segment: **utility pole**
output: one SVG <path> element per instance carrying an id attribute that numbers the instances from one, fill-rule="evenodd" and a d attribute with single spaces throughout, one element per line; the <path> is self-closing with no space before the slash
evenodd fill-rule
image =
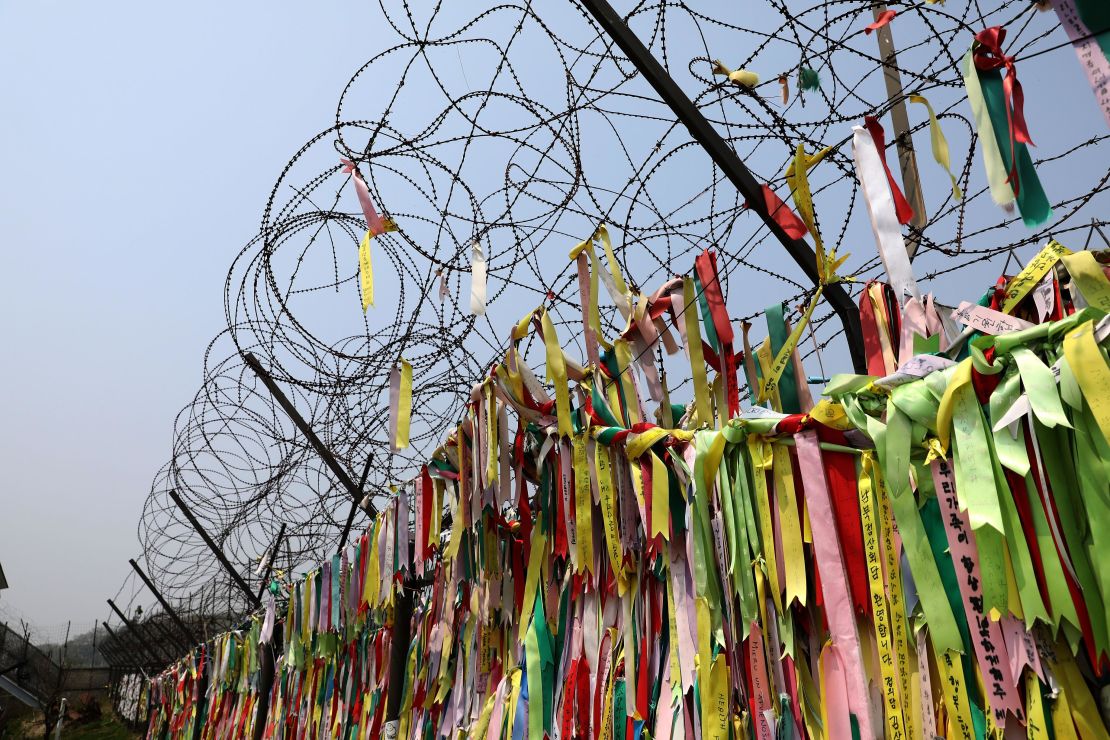
<path id="1" fill-rule="evenodd" d="M 197 644 L 198 641 L 191 631 L 183 622 L 175 611 L 161 594 L 150 579 L 143 571 L 134 559 L 129 559 L 129 563 L 143 582 L 156 598 L 164 610 L 172 619 L 186 637 L 190 646 Z"/>
<path id="2" fill-rule="evenodd" d="M 169 489 L 169 495 L 204 541 L 212 552 L 253 606 L 258 606 L 259 600 L 236 570 L 232 566 L 222 551 L 207 533 L 180 496 L 174 489 Z"/>
<path id="3" fill-rule="evenodd" d="M 761 217 L 767 227 L 814 285 L 819 283 L 815 254 L 806 241 L 788 236 L 767 208 L 760 185 L 735 152 L 631 30 L 621 17 L 606 0 L 581 0 L 582 4 L 636 67 L 664 102 L 746 200 L 749 208 Z M 866 373 L 866 362 L 858 308 L 842 285 L 836 282 L 824 287 L 824 295 L 842 322 L 855 372 Z"/>
<path id="4" fill-rule="evenodd" d="M 886 23 L 875 32 L 884 71 L 884 79 L 888 98 L 891 103 L 891 113 L 905 197 L 915 212 L 910 224 L 919 231 L 927 223 L 919 173 L 911 135 L 905 95 L 897 63 L 897 58 L 890 24 Z M 908 253 L 912 261 L 920 243 L 912 229 L 905 239 Z M 872 7 L 876 21 L 888 9 L 885 2 L 873 2 Z"/>

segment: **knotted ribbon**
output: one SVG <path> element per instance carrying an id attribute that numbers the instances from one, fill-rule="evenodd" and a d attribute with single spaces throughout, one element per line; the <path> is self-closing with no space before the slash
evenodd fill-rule
<path id="1" fill-rule="evenodd" d="M 1009 177 L 1007 181 L 1012 183 L 1015 194 L 1019 194 L 1020 188 L 1017 169 L 1015 142 L 1033 145 L 1024 116 L 1024 98 L 1013 57 L 1004 55 L 1001 48 L 1006 36 L 1006 29 L 1000 26 L 984 29 L 976 35 L 972 51 L 973 61 L 979 71 L 1006 70 L 1006 74 L 1003 80 L 1003 88 L 1009 136 L 1011 159 Z"/>

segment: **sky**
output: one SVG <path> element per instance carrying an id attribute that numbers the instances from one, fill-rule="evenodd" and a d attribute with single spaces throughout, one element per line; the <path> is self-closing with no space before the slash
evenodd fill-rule
<path id="1" fill-rule="evenodd" d="M 379 12 L 375 3 L 304 2 L 66 3 L 45 1 L 0 4 L 0 90 L 6 114 L 0 119 L 0 334 L 5 348 L 0 368 L 4 423 L 0 428 L 0 558 L 11 589 L 0 594 L 0 618 L 16 613 L 45 628 L 71 620 L 87 626 L 108 614 L 104 599 L 113 595 L 140 550 L 135 529 L 153 477 L 171 453 L 173 418 L 200 385 L 203 350 L 224 324 L 223 291 L 228 265 L 257 230 L 262 209 L 282 166 L 305 140 L 332 122 L 336 100 L 350 74 L 381 47 L 373 32 Z M 1043 56 L 1034 70 L 1024 74 L 1031 129 L 1086 136 L 1106 132 L 1070 49 Z M 923 169 L 933 166 L 924 140 L 917 155 Z M 1037 105 L 1037 93 L 1050 96 L 1050 105 Z"/>
<path id="2" fill-rule="evenodd" d="M 0 332 L 4 348 L 0 374 L 5 424 L 0 425 L 0 558 L 11 589 L 0 593 L 0 603 L 43 626 L 106 617 L 105 597 L 111 597 L 139 550 L 135 527 L 153 477 L 169 456 L 173 418 L 200 386 L 202 351 L 223 326 L 223 280 L 233 257 L 255 232 L 270 188 L 291 152 L 328 122 L 343 84 L 368 54 L 350 29 L 367 26 L 371 8 L 365 3 L 301 2 L 101 3 L 0 3 L 0 95 L 5 113 L 0 121 Z"/>

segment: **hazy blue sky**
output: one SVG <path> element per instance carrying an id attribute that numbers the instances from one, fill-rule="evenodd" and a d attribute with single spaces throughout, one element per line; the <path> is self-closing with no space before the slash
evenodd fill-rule
<path id="1" fill-rule="evenodd" d="M 0 322 L 4 362 L 0 363 L 0 559 L 11 586 L 0 601 L 42 625 L 101 618 L 139 548 L 135 533 L 141 507 L 155 473 L 170 455 L 173 418 L 201 382 L 202 352 L 223 325 L 223 279 L 236 252 L 255 234 L 269 190 L 287 159 L 309 137 L 332 122 L 336 99 L 351 73 L 382 46 L 374 31 L 378 4 L 366 2 L 113 3 L 37 2 L 0 4 L 0 134 Z M 1022 69 L 1033 137 L 1087 137 L 1105 132 L 1073 53 L 1063 48 Z M 918 145 L 922 169 L 933 168 L 924 136 Z M 972 182 L 983 184 L 978 160 Z M 874 250 L 865 239 L 856 250 Z"/>
<path id="2" fill-rule="evenodd" d="M 103 3 L 47 2 L 0 3 L 0 93 L 4 111 L 0 129 L 0 309 L 2 417 L 0 428 L 0 559 L 11 587 L 0 599 L 41 624 L 101 618 L 139 548 L 135 528 L 154 473 L 169 457 L 174 416 L 200 386 L 202 350 L 223 326 L 222 281 L 236 252 L 255 233 L 270 188 L 292 151 L 329 122 L 344 82 L 370 54 L 364 42 L 371 5 L 351 2 Z"/>

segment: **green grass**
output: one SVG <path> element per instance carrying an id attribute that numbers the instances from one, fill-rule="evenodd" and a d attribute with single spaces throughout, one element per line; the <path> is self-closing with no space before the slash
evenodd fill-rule
<path id="1" fill-rule="evenodd" d="M 129 740 L 140 736 L 130 730 L 120 721 L 109 713 L 104 715 L 98 720 L 84 725 L 72 724 L 63 728 L 62 736 L 68 740 Z"/>

